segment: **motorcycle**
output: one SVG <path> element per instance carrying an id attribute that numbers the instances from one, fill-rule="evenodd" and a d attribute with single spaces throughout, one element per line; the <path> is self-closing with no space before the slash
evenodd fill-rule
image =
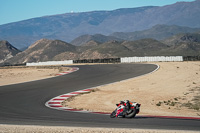
<path id="1" fill-rule="evenodd" d="M 119 117 L 124 118 L 134 118 L 136 115 L 137 114 L 139 113 L 141 104 L 140 104 L 136 102 L 128 102 L 130 103 L 130 107 L 131 108 L 127 109 L 125 104 L 122 102 L 118 103 L 120 104 L 116 104 L 117 107 L 110 115 L 111 118 Z"/>

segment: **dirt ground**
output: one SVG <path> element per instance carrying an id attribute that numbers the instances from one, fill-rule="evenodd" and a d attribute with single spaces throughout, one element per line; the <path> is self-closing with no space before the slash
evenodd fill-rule
<path id="1" fill-rule="evenodd" d="M 141 109 L 140 115 L 159 115 L 166 116 L 164 115 L 173 116 L 200 116 L 200 109 L 199 111 L 200 103 L 200 62 L 161 62 L 157 63 L 160 66 L 159 70 L 151 74 L 131 79 L 100 87 L 96 87 L 97 91 L 75 97 L 71 101 L 67 101 L 63 104 L 66 106 L 78 109 L 101 112 L 106 112 L 110 113 L 116 108 L 115 105 L 117 103 L 121 100 L 126 100 L 126 99 L 140 103 L 141 103 Z"/>
<path id="2" fill-rule="evenodd" d="M 14 125 L 0 125 L 0 133 L 198 133 L 198 131 L 190 131 L 172 130 L 164 130 L 142 129 L 130 129 L 108 128 L 97 128 L 79 127 L 69 127 L 51 126 L 32 126 Z"/>
<path id="3" fill-rule="evenodd" d="M 0 67 L 0 86 L 6 85 L 19 83 L 23 82 L 27 82 L 37 80 L 44 79 L 56 76 L 56 74 L 60 73 L 61 72 L 69 70 L 71 68 L 63 67 L 30 67 L 26 67 L 22 66 L 24 67 Z"/>

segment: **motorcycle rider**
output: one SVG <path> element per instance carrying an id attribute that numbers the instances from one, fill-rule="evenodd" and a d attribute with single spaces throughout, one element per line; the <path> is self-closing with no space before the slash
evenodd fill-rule
<path id="1" fill-rule="evenodd" d="M 121 101 L 119 102 L 125 106 L 125 110 L 127 111 L 131 110 L 130 109 L 131 104 L 129 100 L 123 100 L 125 101 Z"/>
<path id="2" fill-rule="evenodd" d="M 136 102 L 131 102 L 128 100 L 123 100 L 122 102 L 121 100 L 119 104 L 116 104 L 117 107 L 110 115 L 111 118 L 118 117 L 122 118 L 126 117 L 127 118 L 131 118 L 135 117 L 135 115 L 139 113 L 140 107 L 141 104 L 140 104 Z"/>

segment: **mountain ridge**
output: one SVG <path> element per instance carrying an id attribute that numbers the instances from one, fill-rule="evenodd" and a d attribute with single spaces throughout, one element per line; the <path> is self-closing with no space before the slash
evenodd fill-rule
<path id="1" fill-rule="evenodd" d="M 99 34 L 91 35 L 83 35 L 76 38 L 72 41 L 70 43 L 77 46 L 80 46 L 92 40 L 96 42 L 102 43 L 113 40 L 120 41 L 126 40 L 129 41 L 139 40 L 141 39 L 150 38 L 158 40 L 162 40 L 170 37 L 177 34 L 184 33 L 189 33 L 200 32 L 200 28 L 193 28 L 180 26 L 174 25 L 156 25 L 151 28 L 146 30 L 141 31 L 129 32 L 116 32 L 109 35 L 108 36 Z"/>
<path id="2" fill-rule="evenodd" d="M 18 49 L 11 45 L 8 41 L 4 40 L 0 41 L 0 63 L 1 63 L 11 58 L 20 52 Z"/>
<path id="3" fill-rule="evenodd" d="M 100 34 L 96 34 L 94 35 L 83 35 L 76 38 L 70 42 L 72 44 L 76 46 L 80 46 L 88 42 L 93 40 L 94 41 L 98 42 L 99 43 L 105 43 L 105 42 L 114 40 L 119 41 L 120 41 L 124 40 L 113 36 L 107 36 Z"/>
<path id="4" fill-rule="evenodd" d="M 152 28 L 141 31 L 129 32 L 116 32 L 109 35 L 114 37 L 123 39 L 124 40 L 135 40 L 147 38 L 152 38 L 158 40 L 162 40 L 177 34 L 182 33 L 189 33 L 196 32 L 200 31 L 200 28 L 192 28 L 183 26 L 171 25 L 158 24 L 158 25 L 153 26 Z"/>

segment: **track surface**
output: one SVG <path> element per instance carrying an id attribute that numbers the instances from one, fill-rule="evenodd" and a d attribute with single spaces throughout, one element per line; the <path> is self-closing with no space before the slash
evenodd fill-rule
<path id="1" fill-rule="evenodd" d="M 140 117 L 136 117 L 135 119 L 112 119 L 106 115 L 83 113 L 70 112 L 66 111 L 61 111 L 48 108 L 43 104 L 52 98 L 62 94 L 79 90 L 97 86 L 114 82 L 134 77 L 148 73 L 152 71 L 158 67 L 156 65 L 132 64 L 114 64 L 112 65 L 99 65 L 77 66 L 80 68 L 79 71 L 66 75 L 48 79 L 13 85 L 3 86 L 0 87 L 0 124 L 37 125 L 67 126 L 102 127 L 125 128 L 133 128 L 166 129 L 189 130 L 196 130 L 200 131 L 200 120 L 194 120 L 172 119 Z M 123 89 L 122 92 L 126 93 Z"/>

